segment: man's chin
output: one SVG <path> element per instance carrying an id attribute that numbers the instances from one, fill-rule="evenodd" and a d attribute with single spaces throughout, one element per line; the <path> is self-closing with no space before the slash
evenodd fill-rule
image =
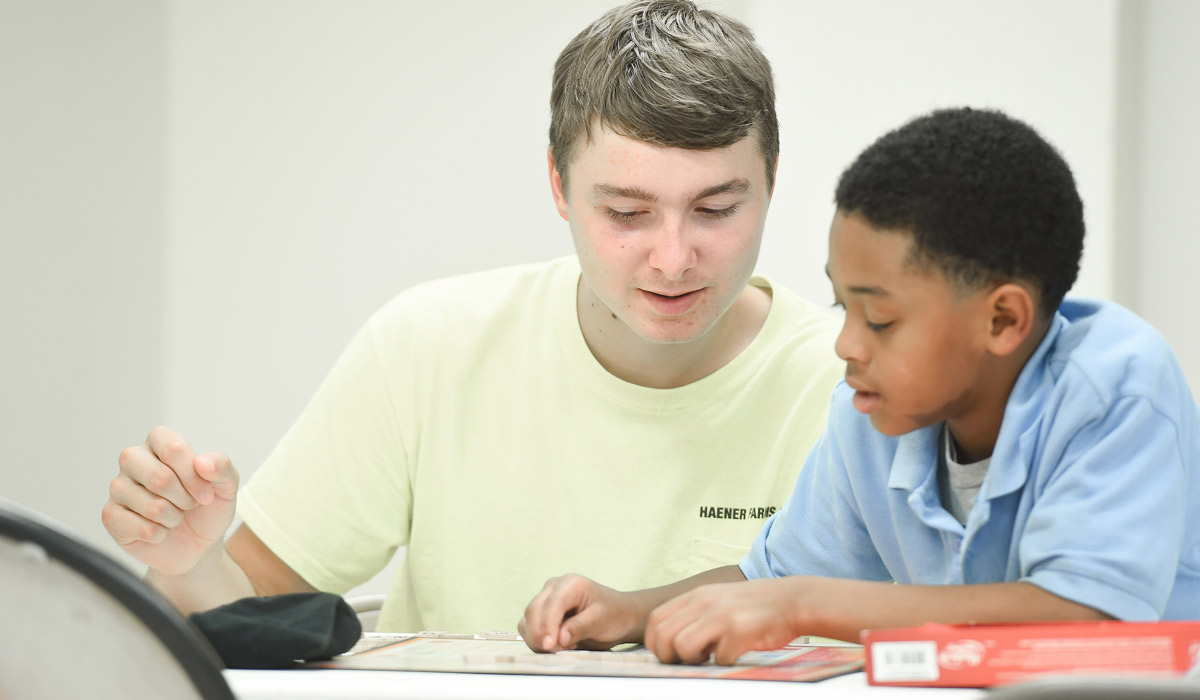
<path id="1" fill-rule="evenodd" d="M 712 325 L 697 328 L 695 323 L 686 325 L 671 323 L 667 324 L 644 324 L 635 331 L 638 336 L 650 343 L 658 345 L 684 345 L 695 341 L 704 336 Z"/>

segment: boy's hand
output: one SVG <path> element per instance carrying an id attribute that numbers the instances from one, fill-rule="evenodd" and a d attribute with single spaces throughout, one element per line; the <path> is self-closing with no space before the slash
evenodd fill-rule
<path id="1" fill-rule="evenodd" d="M 645 630 L 645 644 L 661 662 L 699 664 L 714 656 L 717 664 L 732 665 L 746 651 L 776 649 L 789 643 L 803 632 L 796 620 L 801 594 L 797 587 L 803 579 L 796 577 L 777 579 L 761 579 L 732 583 L 711 584 L 699 587 L 667 602 L 652 611 Z"/>
<path id="2" fill-rule="evenodd" d="M 204 558 L 223 546 L 224 536 L 232 521 L 239 478 L 228 457 L 219 451 L 197 456 L 181 434 L 160 426 L 152 431 L 143 444 L 125 449 L 119 457 L 120 473 L 110 484 L 110 498 L 102 510 L 102 520 L 108 532 L 123 549 L 154 572 L 169 576 L 178 576 L 192 571 Z"/>
<path id="3" fill-rule="evenodd" d="M 625 593 L 609 588 L 577 574 L 568 574 L 548 581 L 527 607 L 518 625 L 518 630 L 531 649 L 540 652 L 552 652 L 567 649 L 607 650 L 618 644 L 639 640 L 646 613 L 637 606 L 637 593 Z"/>

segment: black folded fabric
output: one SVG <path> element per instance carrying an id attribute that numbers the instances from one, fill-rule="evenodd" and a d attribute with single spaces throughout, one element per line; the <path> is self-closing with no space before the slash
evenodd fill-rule
<path id="1" fill-rule="evenodd" d="M 189 617 L 205 636 L 228 668 L 257 669 L 271 669 L 287 667 L 297 661 L 324 659 L 349 650 L 362 635 L 361 625 L 354 611 L 341 597 L 328 593 L 298 593 L 246 598 Z"/>

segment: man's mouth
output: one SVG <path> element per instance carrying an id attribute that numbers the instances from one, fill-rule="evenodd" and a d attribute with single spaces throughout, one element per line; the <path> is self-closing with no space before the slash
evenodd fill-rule
<path id="1" fill-rule="evenodd" d="M 700 298 L 703 288 L 684 292 L 670 293 L 662 293 L 641 289 L 642 293 L 654 310 L 663 315 L 679 315 L 687 312 L 695 305 Z"/>

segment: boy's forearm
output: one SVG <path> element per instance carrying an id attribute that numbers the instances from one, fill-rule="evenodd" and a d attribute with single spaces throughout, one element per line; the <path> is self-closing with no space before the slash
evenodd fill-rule
<path id="1" fill-rule="evenodd" d="M 638 611 L 637 616 L 640 621 L 640 627 L 629 641 L 641 642 L 644 637 L 645 625 L 651 611 L 670 600 L 703 585 L 746 581 L 745 576 L 737 565 L 729 565 L 702 572 L 686 579 L 655 588 L 639 590 L 629 594 L 635 598 Z"/>
<path id="2" fill-rule="evenodd" d="M 815 577 L 794 577 L 796 626 L 804 633 L 857 642 L 862 629 L 917 626 L 929 622 L 949 624 L 1058 621 L 1112 619 L 1093 608 L 1063 598 L 1030 583 L 1018 582 L 943 586 L 909 585 Z"/>

